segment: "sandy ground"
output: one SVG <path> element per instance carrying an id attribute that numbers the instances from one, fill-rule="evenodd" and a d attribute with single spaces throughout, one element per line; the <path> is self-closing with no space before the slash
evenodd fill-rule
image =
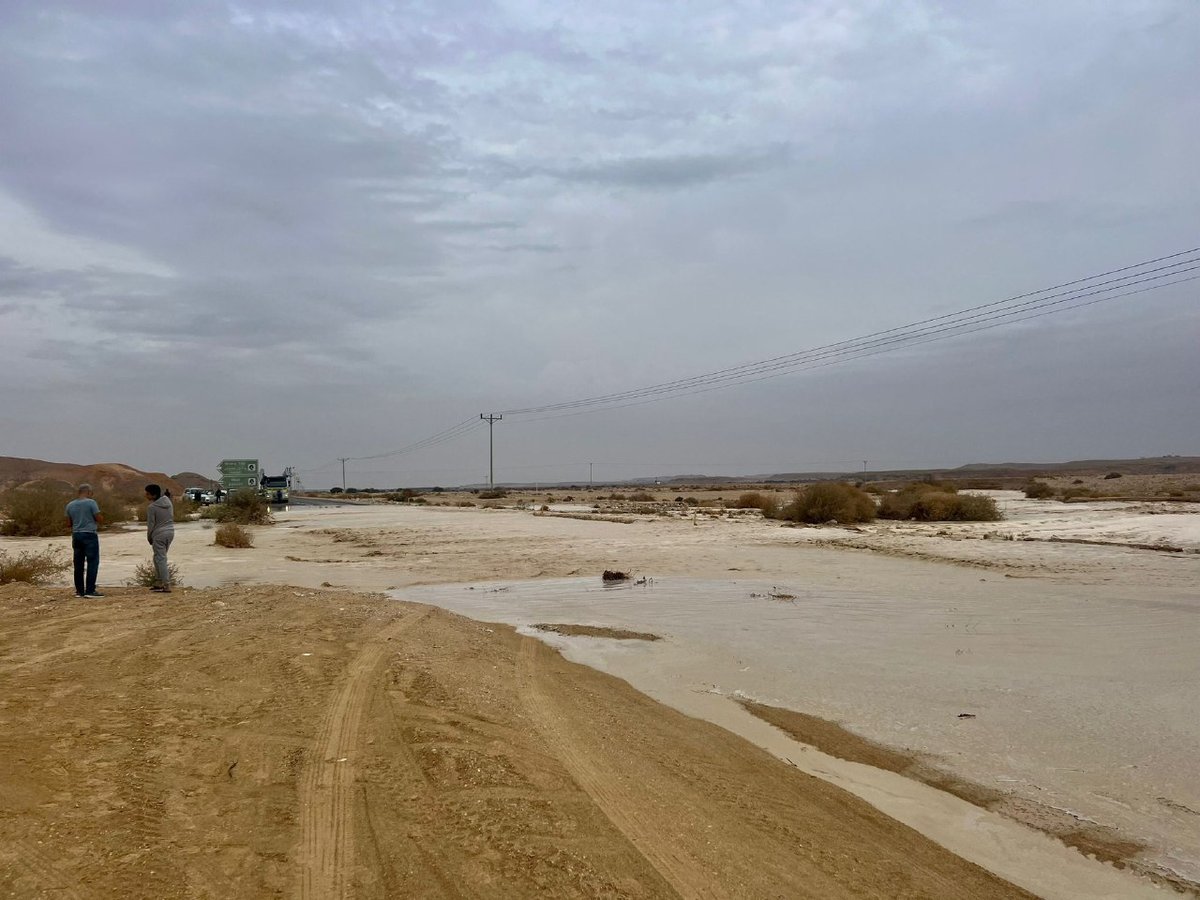
<path id="1" fill-rule="evenodd" d="M 1043 897 L 1163 896 L 1145 880 L 1094 861 L 1012 820 L 1017 818 L 1061 835 L 1094 826 L 1133 870 L 1194 880 L 1200 876 L 1200 784 L 1195 773 L 1196 719 L 1199 554 L 1194 553 L 1197 516 L 1188 505 L 1040 504 L 1001 497 L 1009 518 L 1000 524 L 949 526 L 888 523 L 861 529 L 789 528 L 748 517 L 625 517 L 630 525 L 534 515 L 528 511 L 366 506 L 291 509 L 273 527 L 256 530 L 257 548 L 238 552 L 211 546 L 211 530 L 200 523 L 181 524 L 173 554 L 189 584 L 210 587 L 280 583 L 380 591 L 436 603 L 496 622 L 630 629 L 664 639 L 631 641 L 530 629 L 574 658 L 619 676 L 650 696 L 741 735 L 802 770 L 846 789 L 947 847 Z M 1006 799 L 986 810 L 898 773 L 821 753 L 748 712 L 737 700 L 745 696 L 828 720 Z M 121 583 L 147 554 L 143 537 L 134 533 L 104 537 L 102 583 Z M 574 585 L 608 567 L 653 576 L 653 593 L 607 594 L 600 603 Z M 1106 546 L 1020 539 L 1028 536 L 1098 539 Z M 1116 544 L 1170 542 L 1186 552 L 1139 549 Z M 244 635 L 239 652 L 250 655 L 271 645 Z M 669 882 L 683 896 L 703 896 L 698 887 Z M 0 541 L 0 548 L 47 543 Z M 87 633 L 104 641 L 107 625 Z M 739 895 L 726 885 L 712 895 Z"/>
<path id="2" fill-rule="evenodd" d="M 0 894 L 13 897 L 227 898 L 574 897 L 1016 898 L 1029 896 L 821 780 L 806 775 L 726 731 L 664 708 L 616 679 L 568 662 L 540 641 L 434 609 L 369 595 L 273 587 L 185 591 L 166 599 L 131 590 L 112 591 L 104 601 L 73 602 L 45 589 L 0 588 L 0 670 L 6 687 L 0 705 Z"/>

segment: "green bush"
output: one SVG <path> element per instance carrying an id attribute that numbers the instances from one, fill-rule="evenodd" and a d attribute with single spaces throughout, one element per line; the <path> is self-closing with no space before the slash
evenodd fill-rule
<path id="1" fill-rule="evenodd" d="M 44 551 L 35 551 L 29 550 L 13 555 L 0 550 L 0 585 L 16 582 L 38 585 L 43 584 L 68 569 L 71 564 L 59 549 L 52 548 Z"/>
<path id="2" fill-rule="evenodd" d="M 1040 481 L 1032 480 L 1025 486 L 1024 491 L 1026 498 L 1031 499 L 1047 499 L 1054 496 L 1054 490 L 1050 485 Z"/>
<path id="3" fill-rule="evenodd" d="M 876 504 L 869 495 L 847 483 L 833 482 L 821 482 L 798 489 L 793 498 L 781 508 L 779 516 L 785 520 L 817 524 L 833 521 L 843 524 L 852 524 L 872 521 L 876 515 Z"/>
<path id="4" fill-rule="evenodd" d="M 209 518 L 221 523 L 229 522 L 244 525 L 266 525 L 272 522 L 269 505 L 254 491 L 247 489 L 230 494 L 223 503 L 204 508 L 201 514 L 203 518 Z"/>
<path id="5" fill-rule="evenodd" d="M 879 508 L 879 517 L 887 519 L 927 521 L 997 521 L 1002 516 L 993 498 L 969 494 L 960 494 L 946 491 L 939 486 L 918 482 L 907 486 L 896 492 L 884 496 Z"/>

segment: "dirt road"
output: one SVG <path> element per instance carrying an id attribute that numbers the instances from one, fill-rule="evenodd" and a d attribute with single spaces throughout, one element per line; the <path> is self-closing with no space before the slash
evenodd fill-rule
<path id="1" fill-rule="evenodd" d="M 162 898 L 605 897 L 1028 897 L 831 785 L 805 775 L 726 731 L 663 707 L 609 676 L 570 663 L 538 641 L 428 607 L 383 601 L 372 595 L 265 586 L 181 592 L 169 598 L 116 589 L 104 601 L 76 601 L 61 590 L 11 586 L 0 589 L 0 897 Z"/>

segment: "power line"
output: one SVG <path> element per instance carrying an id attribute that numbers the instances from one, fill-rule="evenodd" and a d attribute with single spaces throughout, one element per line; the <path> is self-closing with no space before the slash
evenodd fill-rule
<path id="1" fill-rule="evenodd" d="M 1200 246 L 946 314 L 793 353 L 625 391 L 537 406 L 504 410 L 497 414 L 474 416 L 416 442 L 388 452 L 357 457 L 344 457 L 307 471 L 319 471 L 347 461 L 363 461 L 403 456 L 456 440 L 487 423 L 490 430 L 503 416 L 520 417 L 518 423 L 576 416 L 603 410 L 614 410 L 766 380 L 791 373 L 826 367 L 1072 310 L 1200 279 L 1200 275 L 1188 275 L 1200 269 Z M 495 477 L 490 454 L 489 483 Z"/>
<path id="2" fill-rule="evenodd" d="M 755 381 L 796 370 L 814 368 L 970 333 L 1082 307 L 1193 280 L 1198 276 L 1173 278 L 1200 269 L 1200 255 L 1162 267 L 1091 285 L 1092 290 L 1077 289 L 1043 297 L 986 313 L 976 312 L 980 307 L 875 333 L 782 356 L 633 390 L 547 405 L 505 411 L 510 417 L 581 408 L 585 412 L 600 408 L 618 408 Z M 1136 290 L 1121 290 L 1157 281 L 1158 283 Z"/>

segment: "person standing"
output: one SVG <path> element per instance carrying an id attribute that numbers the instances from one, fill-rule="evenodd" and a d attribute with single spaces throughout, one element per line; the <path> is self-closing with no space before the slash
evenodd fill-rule
<path id="1" fill-rule="evenodd" d="M 65 511 L 67 520 L 71 528 L 74 569 L 73 574 L 76 597 L 98 598 L 103 596 L 96 588 L 100 554 L 99 549 L 98 526 L 104 524 L 98 503 L 94 499 L 91 485 L 85 483 L 78 486 L 77 497 L 66 505 Z"/>
<path id="2" fill-rule="evenodd" d="M 169 493 L 164 493 L 158 484 L 150 484 L 145 487 L 145 495 L 150 504 L 147 510 L 147 539 L 153 550 L 153 560 L 156 573 L 156 583 L 151 589 L 156 592 L 171 592 L 171 582 L 167 553 L 174 536 L 173 506 Z"/>

